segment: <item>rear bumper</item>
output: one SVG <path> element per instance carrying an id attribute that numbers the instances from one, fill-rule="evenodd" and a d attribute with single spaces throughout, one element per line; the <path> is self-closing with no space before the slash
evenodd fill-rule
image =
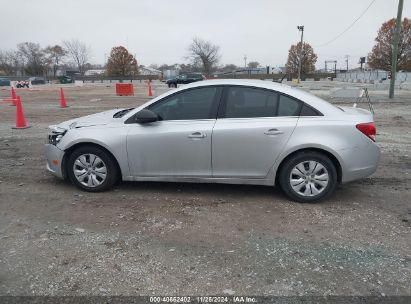
<path id="1" fill-rule="evenodd" d="M 62 167 L 62 163 L 64 155 L 65 152 L 61 150 L 55 146 L 51 144 L 46 144 L 45 147 L 45 151 L 47 163 L 47 170 L 52 174 L 60 178 L 64 178 L 63 176 Z"/>
<path id="2" fill-rule="evenodd" d="M 342 183 L 345 183 L 367 177 L 373 174 L 377 170 L 380 158 L 380 149 L 375 143 L 371 142 L 366 145 L 361 147 L 357 147 L 353 149 L 347 149 L 338 151 L 341 158 L 343 162 L 342 171 Z"/>

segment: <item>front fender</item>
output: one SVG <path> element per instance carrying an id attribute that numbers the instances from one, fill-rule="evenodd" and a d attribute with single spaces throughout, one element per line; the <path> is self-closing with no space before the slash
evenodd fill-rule
<path id="1" fill-rule="evenodd" d="M 121 170 L 123 177 L 128 176 L 130 171 L 129 169 L 126 145 L 126 136 L 128 128 L 123 126 L 119 127 L 87 128 L 72 129 L 68 130 L 59 143 L 58 148 L 64 151 L 66 151 L 78 144 L 86 144 L 88 143 L 101 146 L 112 154 L 116 160 Z"/>

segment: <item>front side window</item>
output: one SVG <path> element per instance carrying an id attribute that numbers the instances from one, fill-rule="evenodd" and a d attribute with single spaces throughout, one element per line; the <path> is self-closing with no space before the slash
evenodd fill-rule
<path id="1" fill-rule="evenodd" d="M 213 118 L 213 114 L 215 111 L 216 106 L 215 105 L 216 95 L 218 91 L 218 87 L 206 87 L 202 88 L 197 88 L 181 92 L 165 98 L 149 107 L 149 109 L 158 115 L 160 120 L 184 120 L 207 119 Z"/>
<path id="2" fill-rule="evenodd" d="M 225 107 L 222 111 L 222 116 L 226 118 L 240 118 L 263 117 L 272 117 L 276 116 L 278 97 L 278 93 L 272 91 L 255 88 L 235 86 L 227 88 L 225 95 Z"/>

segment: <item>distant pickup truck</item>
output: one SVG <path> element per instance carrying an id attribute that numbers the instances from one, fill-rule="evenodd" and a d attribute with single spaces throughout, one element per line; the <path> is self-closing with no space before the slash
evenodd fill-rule
<path id="1" fill-rule="evenodd" d="M 180 74 L 179 76 L 167 80 L 166 83 L 170 88 L 177 88 L 178 84 L 188 84 L 194 82 L 201 81 L 206 79 L 202 74 L 198 73 L 189 73 L 185 74 Z"/>

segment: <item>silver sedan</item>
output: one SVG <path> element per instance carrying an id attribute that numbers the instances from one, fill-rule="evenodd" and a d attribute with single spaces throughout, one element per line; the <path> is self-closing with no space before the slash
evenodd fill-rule
<path id="1" fill-rule="evenodd" d="M 300 202 L 314 202 L 324 199 L 333 193 L 338 183 L 345 183 L 369 176 L 376 171 L 380 155 L 379 147 L 375 143 L 376 130 L 372 114 L 367 110 L 348 107 L 337 107 L 306 92 L 284 85 L 266 81 L 240 80 L 211 80 L 191 84 L 168 92 L 134 109 L 117 109 L 75 119 L 50 127 L 49 142 L 46 146 L 47 169 L 58 177 L 67 179 L 80 188 L 87 191 L 102 191 L 111 188 L 120 178 L 125 181 L 153 181 L 249 184 L 273 186 L 278 183 L 289 198 Z"/>

